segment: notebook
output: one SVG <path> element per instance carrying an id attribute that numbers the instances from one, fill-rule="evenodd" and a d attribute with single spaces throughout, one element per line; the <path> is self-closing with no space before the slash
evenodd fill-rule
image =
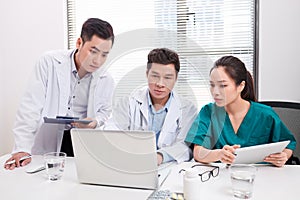
<path id="1" fill-rule="evenodd" d="M 263 162 L 264 158 L 270 155 L 271 154 L 282 152 L 286 147 L 289 143 L 290 142 L 289 140 L 287 141 L 278 142 L 266 144 L 253 146 L 241 148 L 236 149 L 235 151 L 236 157 L 234 163 L 235 164 L 253 164 L 261 162 Z"/>
<path id="2" fill-rule="evenodd" d="M 152 132 L 136 131 L 119 131 L 88 129 L 71 129 L 71 135 L 78 179 L 80 183 L 132 188 L 147 189 L 157 189 L 167 176 L 169 172 L 165 169 L 159 174 L 158 170 L 155 138 L 155 134 Z"/>

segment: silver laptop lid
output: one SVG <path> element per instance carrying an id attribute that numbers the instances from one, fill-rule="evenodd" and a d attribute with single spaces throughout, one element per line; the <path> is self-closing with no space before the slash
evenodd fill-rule
<path id="1" fill-rule="evenodd" d="M 127 187 L 133 188 L 154 189 L 158 188 L 158 173 L 155 135 L 153 132 L 135 131 L 111 131 L 91 129 L 72 129 L 71 134 L 77 171 L 79 182 L 83 183 Z"/>

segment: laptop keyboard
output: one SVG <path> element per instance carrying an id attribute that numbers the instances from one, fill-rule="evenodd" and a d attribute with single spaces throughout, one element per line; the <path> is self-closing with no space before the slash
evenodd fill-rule
<path id="1" fill-rule="evenodd" d="M 168 190 L 155 190 L 148 198 L 148 200 L 163 200 L 170 199 L 171 197 L 171 192 Z"/>
<path id="2" fill-rule="evenodd" d="M 184 200 L 183 194 L 181 193 L 172 193 L 171 191 L 167 190 L 155 190 L 148 198 L 147 200 Z"/>

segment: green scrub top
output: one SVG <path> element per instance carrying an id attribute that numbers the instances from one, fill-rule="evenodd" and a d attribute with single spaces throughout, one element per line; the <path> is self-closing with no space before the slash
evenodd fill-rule
<path id="1" fill-rule="evenodd" d="M 219 107 L 212 103 L 206 105 L 202 108 L 190 129 L 185 140 L 186 142 L 196 144 L 204 147 L 208 149 L 221 149 L 225 145 L 231 145 L 238 144 L 244 147 L 275 142 L 289 140 L 290 142 L 287 148 L 293 150 L 296 148 L 296 141 L 293 135 L 282 122 L 279 117 L 271 107 L 255 102 L 250 101 L 250 107 L 246 115 L 236 133 L 235 133 L 228 115 L 223 107 Z"/>

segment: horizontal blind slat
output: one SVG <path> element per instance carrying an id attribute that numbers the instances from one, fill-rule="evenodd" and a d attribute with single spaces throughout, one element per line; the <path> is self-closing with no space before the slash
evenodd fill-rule
<path id="1" fill-rule="evenodd" d="M 167 47 L 178 52 L 181 60 L 181 68 L 175 89 L 183 96 L 194 100 L 199 109 L 203 105 L 211 101 L 208 85 L 208 73 L 214 61 L 224 55 L 233 55 L 239 57 L 246 65 L 249 71 L 253 74 L 254 54 L 254 29 L 255 4 L 254 0 L 146 0 L 142 1 L 138 0 L 129 0 L 125 1 L 113 0 L 108 1 L 98 0 L 70 0 L 70 7 L 75 8 L 73 15 L 73 10 L 68 14 L 69 43 L 75 45 L 75 38 L 79 36 L 82 23 L 89 17 L 97 17 L 109 21 L 114 28 L 116 39 L 112 54 L 118 46 L 118 37 L 122 38 L 127 32 L 149 28 L 158 29 L 156 33 L 152 35 L 144 36 L 144 40 L 148 40 L 151 42 L 141 42 L 140 49 L 129 49 L 121 55 L 116 55 L 110 56 L 105 66 L 112 74 L 118 85 L 115 94 L 116 100 L 139 86 L 146 85 L 147 82 L 145 73 L 146 69 L 147 54 L 153 47 Z M 130 43 L 135 41 L 128 41 L 128 47 Z M 142 46 L 144 43 L 148 46 Z"/>

